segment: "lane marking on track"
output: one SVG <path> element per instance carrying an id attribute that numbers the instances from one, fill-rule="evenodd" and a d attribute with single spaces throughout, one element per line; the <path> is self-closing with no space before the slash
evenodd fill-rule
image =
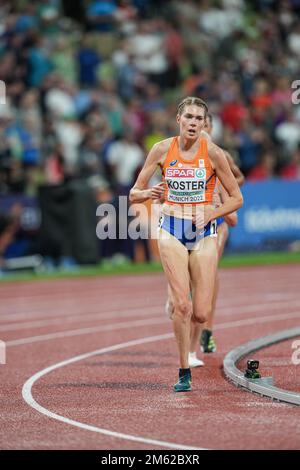
<path id="1" fill-rule="evenodd" d="M 101 318 L 110 318 L 110 315 L 120 315 L 120 309 L 124 305 L 119 305 L 110 310 L 106 310 L 106 313 L 100 312 L 98 307 L 94 309 L 86 308 L 84 302 L 81 307 L 78 307 L 78 302 L 74 313 L 68 313 L 72 311 L 69 307 L 65 307 L 62 309 L 55 309 L 57 310 L 55 315 L 50 315 L 44 311 L 40 311 L 39 315 L 31 315 L 29 312 L 22 314 L 22 317 L 12 318 L 15 315 L 7 315 L 6 318 L 0 316 L 0 324 L 0 325 L 5 326 L 1 321 L 11 320 L 15 320 L 15 322 L 7 323 L 7 325 L 15 325 L 21 323 L 25 323 L 24 319 L 28 322 L 35 321 L 50 321 L 59 319 L 64 320 L 70 318 L 83 317 L 87 315 L 101 315 Z M 129 307 L 123 312 L 139 312 L 143 309 L 151 309 L 155 308 L 157 309 L 162 308 L 162 301 L 158 304 L 153 303 L 147 307 L 147 305 L 138 307 Z M 48 310 L 52 308 L 52 306 L 48 304 Z M 62 312 L 66 312 L 67 309 L 67 314 Z M 18 320 L 22 320 L 19 323 Z"/>
<path id="2" fill-rule="evenodd" d="M 97 355 L 103 354 L 114 351 L 152 342 L 159 341 L 171 338 L 174 335 L 169 333 L 163 335 L 153 336 L 122 343 L 98 350 L 74 357 L 51 366 L 37 373 L 27 380 L 23 387 L 22 392 L 23 398 L 27 404 L 41 413 L 47 416 L 71 425 L 87 430 L 103 434 L 108 436 L 160 447 L 165 447 L 173 449 L 192 450 L 208 450 L 203 448 L 188 446 L 180 444 L 147 438 L 116 432 L 79 422 L 57 414 L 45 408 L 35 401 L 32 395 L 32 387 L 39 379 L 54 370 L 65 366 L 91 357 Z"/>
<path id="3" fill-rule="evenodd" d="M 99 294 L 98 297 L 94 299 L 91 298 L 87 299 L 80 299 L 80 305 L 77 301 L 72 303 L 65 303 L 55 299 L 55 304 L 53 304 L 53 297 L 42 306 L 33 299 L 31 304 L 22 302 L 18 306 L 14 300 L 13 305 L 9 305 L 6 301 L 5 308 L 5 313 L 1 313 L 2 306 L 0 309 L 0 321 L 20 320 L 29 319 L 30 321 L 34 319 L 55 318 L 69 317 L 73 315 L 70 312 L 78 310 L 78 306 L 82 305 L 88 313 L 99 313 Z M 130 302 L 123 301 L 121 305 L 119 302 L 114 303 L 109 299 L 102 299 L 100 300 L 105 303 L 110 301 L 110 308 L 106 313 L 114 312 L 124 306 L 124 304 L 128 305 L 128 309 L 132 309 L 137 310 L 136 303 L 130 306 Z M 137 300 L 143 305 L 141 306 L 152 307 L 156 306 L 158 308 L 162 305 L 162 301 L 156 304 L 149 301 L 147 306 L 145 303 L 145 298 Z M 12 310 L 9 309 L 13 306 Z M 130 300 L 132 301 L 132 296 Z"/>
<path id="4" fill-rule="evenodd" d="M 61 316 L 54 318 L 47 318 L 49 319 L 4 324 L 0 324 L 0 331 L 15 331 L 23 329 L 37 328 L 59 324 L 68 323 L 73 321 L 84 322 L 91 319 L 98 319 L 100 320 L 111 319 L 115 317 L 119 319 L 137 316 L 145 316 L 148 314 L 156 313 L 158 309 L 162 310 L 161 304 L 148 307 L 138 308 L 134 308 L 122 311 L 122 313 L 117 310 L 113 310 L 107 313 L 84 313 L 65 316 Z M 233 313 L 248 313 L 260 311 L 268 311 L 269 309 L 289 307 L 287 308 L 296 307 L 300 307 L 300 299 L 294 299 L 290 301 L 281 301 L 262 303 L 258 305 L 234 306 L 229 307 L 225 306 L 217 308 L 217 313 L 228 316 Z"/>
<path id="5" fill-rule="evenodd" d="M 134 327 L 164 323 L 170 321 L 165 314 L 160 314 L 156 316 L 162 318 L 159 320 L 139 320 L 131 322 L 123 322 L 115 323 L 103 326 L 96 326 L 72 330 L 68 330 L 47 334 L 28 337 L 7 341 L 6 344 L 9 347 L 22 345 L 62 338 L 71 337 L 95 333 L 98 332 L 109 331 L 127 328 L 128 327 Z M 267 321 L 271 318 L 279 320 L 293 318 L 299 316 L 299 312 L 295 312 L 295 313 L 278 315 L 274 316 L 274 314 L 267 316 L 255 318 L 256 323 L 263 323 Z M 247 324 L 247 320 L 243 319 L 241 320 L 235 320 L 229 323 L 238 325 L 236 326 Z M 216 324 L 215 330 L 216 329 L 222 328 L 221 324 Z M 247 314 L 256 310 L 247 310 Z M 226 325 L 229 324 L 227 321 Z"/>
<path id="6" fill-rule="evenodd" d="M 216 324 L 215 330 L 224 329 L 235 327 L 248 325 L 262 323 L 266 323 L 270 320 L 273 322 L 284 320 L 292 319 L 295 318 L 299 318 L 299 312 L 300 311 L 288 314 L 274 315 L 274 314 L 262 317 L 254 318 L 253 317 L 248 319 L 236 320 L 229 322 L 218 324 Z"/>
<path id="7" fill-rule="evenodd" d="M 52 296 L 41 305 L 34 296 L 26 301 L 24 299 L 20 300 L 20 303 L 19 307 L 15 301 L 19 299 L 14 298 L 13 304 L 9 306 L 8 302 L 3 299 L 3 305 L 5 305 L 5 314 L 3 306 L 0 306 L 0 322 L 7 320 L 34 319 L 45 318 L 45 309 L 49 311 L 49 301 L 51 306 Z M 271 299 L 275 300 L 280 296 L 279 300 L 283 300 L 284 296 L 298 296 L 298 284 L 294 286 L 293 291 L 287 292 L 293 286 L 289 285 L 283 286 L 282 282 L 276 286 L 273 282 L 267 290 L 275 291 L 265 295 L 264 288 L 261 293 L 251 294 L 251 300 L 257 299 L 259 301 Z M 235 295 L 234 299 L 230 299 L 230 295 L 228 298 L 231 307 L 232 303 L 241 302 L 246 303 L 249 299 L 249 283 L 246 289 L 239 287 L 238 294 L 244 293 L 244 295 Z M 61 302 L 57 308 L 57 306 L 52 308 L 61 312 L 61 316 L 66 316 L 62 312 L 70 312 L 74 306 L 77 308 L 79 302 Z M 222 299 L 220 299 L 221 305 L 226 298 L 226 294 L 232 286 L 232 280 L 230 286 L 222 281 L 221 285 Z M 284 288 L 285 294 L 278 294 L 274 289 Z M 95 296 L 95 303 L 99 302 L 99 296 Z M 58 315 L 51 315 L 47 318 L 56 318 Z M 16 312 L 16 309 L 22 309 L 22 312 Z M 119 305 L 115 305 L 114 309 L 118 309 Z M 28 305 L 27 301 L 32 302 L 30 306 Z M 87 300 L 91 301 L 91 295 Z M 157 294 L 162 294 L 159 290 Z"/>
<path id="8" fill-rule="evenodd" d="M 32 392 L 32 388 L 37 381 L 49 373 L 57 369 L 79 361 L 84 360 L 93 356 L 103 354 L 117 350 L 128 348 L 134 346 L 162 340 L 170 339 L 175 336 L 172 332 L 167 334 L 142 338 L 100 349 L 65 360 L 48 367 L 38 372 L 28 379 L 23 386 L 22 391 L 22 395 L 25 402 L 31 407 L 35 409 L 42 414 L 67 424 L 87 430 L 103 434 L 108 436 L 161 447 L 166 447 L 174 449 L 205 450 L 210 450 L 206 448 L 189 446 L 147 438 L 111 431 L 107 429 L 89 425 L 63 416 L 53 412 L 40 405 L 33 397 Z M 298 317 L 300 313 L 279 315 L 274 318 L 274 315 L 257 318 L 250 318 L 242 320 L 223 323 L 215 326 L 217 330 L 233 328 L 244 325 L 248 325 L 260 323 L 265 323 L 270 320 L 275 321 L 279 321 L 288 319 Z"/>
<path id="9" fill-rule="evenodd" d="M 120 314 L 119 310 L 115 310 L 105 314 L 101 313 L 92 313 L 88 314 L 84 313 L 73 315 L 60 317 L 44 320 L 39 320 L 16 323 L 12 323 L 0 325 L 0 331 L 15 331 L 23 329 L 37 328 L 54 325 L 62 325 L 74 322 L 74 323 L 79 322 L 83 323 L 95 319 L 100 321 L 102 320 L 111 319 L 115 318 L 116 320 L 125 318 L 130 317 L 136 317 L 145 316 L 157 313 L 157 306 L 153 306 L 148 308 L 147 307 L 125 310 Z"/>
<path id="10" fill-rule="evenodd" d="M 33 320 L 29 318 L 25 321 L 21 322 L 16 322 L 4 324 L 0 323 L 0 331 L 15 331 L 20 329 L 38 328 L 58 324 L 66 323 L 74 321 L 83 322 L 90 319 L 111 319 L 112 317 L 123 318 L 134 316 L 135 312 L 138 316 L 156 312 L 158 309 L 162 311 L 162 302 L 160 304 L 142 307 L 135 307 L 122 311 L 122 313 L 117 309 L 104 313 L 100 312 L 80 313 L 76 313 L 69 315 L 52 316 L 37 320 Z M 262 310 L 267 310 L 275 308 L 294 307 L 300 307 L 300 302 L 299 298 L 287 296 L 290 300 L 283 301 L 284 297 L 278 297 L 277 300 L 270 296 L 270 302 L 262 303 L 250 306 L 248 305 L 229 305 L 223 302 L 217 308 L 217 314 L 228 315 L 235 313 L 245 313 L 254 312 Z M 246 300 L 244 296 L 240 301 L 246 302 L 249 298 L 249 295 Z M 260 299 L 262 302 L 263 298 L 261 295 Z M 0 316 L 0 320 L 4 318 Z M 250 298 L 254 301 L 253 297 Z M 41 314 L 37 317 L 40 318 Z"/>
<path id="11" fill-rule="evenodd" d="M 107 325 L 103 326 L 91 327 L 80 329 L 64 331 L 37 336 L 18 339 L 17 340 L 7 341 L 6 344 L 8 347 L 34 343 L 37 342 L 45 341 L 67 337 L 71 337 L 102 332 L 112 331 L 130 328 L 153 325 L 164 323 L 168 323 L 168 318 L 157 315 L 158 319 L 139 320 L 130 322 L 122 322 L 114 323 Z"/>

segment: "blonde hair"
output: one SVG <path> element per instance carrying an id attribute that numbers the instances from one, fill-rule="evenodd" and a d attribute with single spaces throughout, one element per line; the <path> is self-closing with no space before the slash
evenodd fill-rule
<path id="1" fill-rule="evenodd" d="M 179 103 L 177 110 L 178 115 L 182 115 L 182 114 L 184 110 L 185 106 L 194 105 L 204 108 L 205 113 L 204 115 L 205 119 L 208 112 L 208 107 L 205 101 L 200 98 L 196 97 L 189 97 L 191 96 L 187 97 Z"/>

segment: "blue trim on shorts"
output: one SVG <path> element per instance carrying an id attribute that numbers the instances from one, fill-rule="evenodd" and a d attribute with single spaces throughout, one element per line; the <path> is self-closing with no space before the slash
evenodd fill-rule
<path id="1" fill-rule="evenodd" d="M 188 250 L 193 249 L 193 247 L 199 240 L 212 235 L 216 236 L 217 232 L 217 226 L 215 221 L 209 223 L 204 227 L 204 231 L 199 230 L 193 222 L 189 219 L 183 219 L 174 217 L 169 215 L 163 214 L 159 226 L 179 240 Z"/>
<path id="2" fill-rule="evenodd" d="M 224 217 L 220 217 L 216 219 L 217 223 L 217 226 L 221 225 L 225 220 Z"/>

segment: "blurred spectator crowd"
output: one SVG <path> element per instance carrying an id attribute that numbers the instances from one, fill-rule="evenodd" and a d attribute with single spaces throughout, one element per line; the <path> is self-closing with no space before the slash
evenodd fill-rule
<path id="1" fill-rule="evenodd" d="M 177 101 L 187 95 L 198 95 L 208 102 L 215 124 L 214 139 L 233 154 L 249 180 L 258 180 L 273 177 L 300 178 L 300 106 L 292 103 L 292 82 L 300 78 L 300 0 L 259 0 L 255 2 L 243 0 L 172 0 L 163 2 L 152 0 L 98 0 L 71 2 L 59 0 L 18 0 L 12 1 L 0 0 L 0 78 L 6 85 L 6 104 L 0 104 L 0 194 L 23 193 L 34 195 L 40 183 L 59 184 L 69 178 L 85 178 L 94 190 L 98 201 L 110 199 L 111 194 L 126 194 L 131 186 L 148 150 L 156 141 L 177 133 L 175 118 Z"/>
<path id="2" fill-rule="evenodd" d="M 84 179 L 93 190 L 97 201 L 109 201 L 114 196 L 128 193 L 148 151 L 155 142 L 177 133 L 176 112 L 178 101 L 188 95 L 197 95 L 207 101 L 214 120 L 214 140 L 231 153 L 249 180 L 263 180 L 275 177 L 300 180 L 300 104 L 292 104 L 293 82 L 300 79 L 300 0 L 215 0 L 83 0 L 75 2 L 68 0 L 0 0 L 0 79 L 6 88 L 6 104 L 0 96 L 0 195 L 17 194 L 36 195 L 39 186 L 43 184 L 58 185 L 71 179 Z"/>

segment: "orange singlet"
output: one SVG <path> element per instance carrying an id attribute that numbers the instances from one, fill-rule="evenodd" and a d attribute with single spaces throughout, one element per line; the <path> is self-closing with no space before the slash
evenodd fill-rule
<path id="1" fill-rule="evenodd" d="M 167 184 L 165 192 L 165 204 L 172 205 L 186 205 L 209 204 L 213 204 L 213 195 L 216 182 L 216 176 L 209 159 L 207 144 L 207 139 L 201 138 L 199 144 L 199 148 L 194 158 L 190 161 L 186 161 L 181 157 L 178 142 L 178 137 L 174 137 L 170 145 L 162 170 L 164 179 Z"/>

